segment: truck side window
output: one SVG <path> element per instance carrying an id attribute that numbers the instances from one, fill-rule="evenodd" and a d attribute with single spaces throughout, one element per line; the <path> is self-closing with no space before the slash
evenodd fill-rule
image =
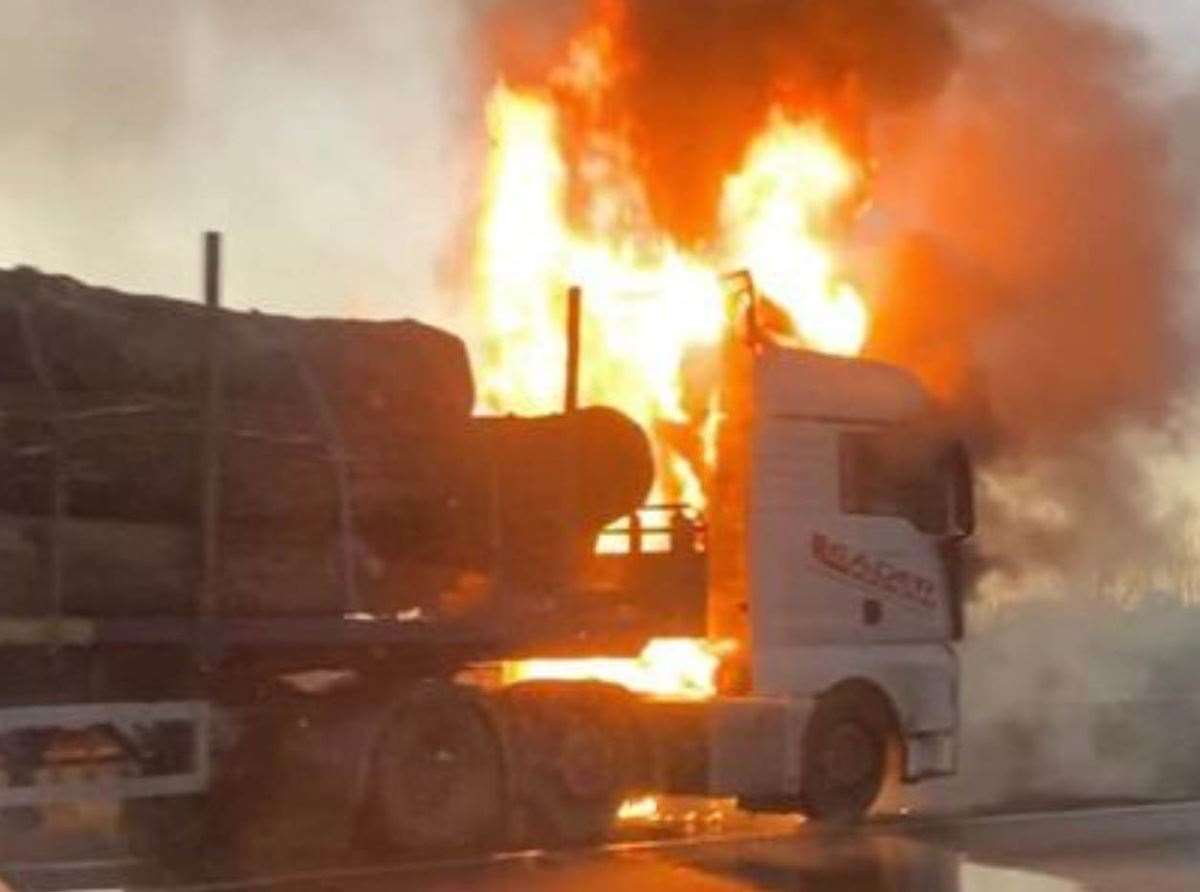
<path id="1" fill-rule="evenodd" d="M 938 535 L 947 533 L 948 513 L 948 487 L 942 462 L 938 460 L 937 452 L 915 438 L 890 431 L 846 432 L 840 436 L 840 499 L 842 511 L 849 514 L 906 518 L 922 532 Z"/>

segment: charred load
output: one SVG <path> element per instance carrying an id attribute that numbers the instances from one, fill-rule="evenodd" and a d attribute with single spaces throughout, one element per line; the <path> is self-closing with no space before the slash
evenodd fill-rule
<path id="1" fill-rule="evenodd" d="M 502 587 L 545 593 L 563 585 L 601 527 L 639 505 L 650 486 L 653 465 L 642 430 L 619 413 L 601 408 L 542 418 L 472 418 L 474 389 L 464 344 L 453 335 L 411 320 L 380 322 L 297 318 L 225 311 L 219 317 L 224 407 L 221 422 L 221 604 L 229 614 L 260 615 L 425 609 L 469 611 Z M 17 583 L 0 596 L 5 612 L 44 612 L 48 538 L 59 536 L 60 599 L 66 611 L 83 615 L 187 613 L 196 585 L 206 310 L 197 304 L 107 290 L 24 268 L 0 273 L 0 559 Z"/>

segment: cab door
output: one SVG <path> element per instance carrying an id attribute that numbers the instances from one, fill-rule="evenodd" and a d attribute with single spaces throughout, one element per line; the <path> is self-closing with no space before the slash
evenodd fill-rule
<path id="1" fill-rule="evenodd" d="M 794 418 L 760 419 L 754 448 L 749 513 L 752 624 L 757 642 L 790 645 L 866 643 L 873 641 L 945 641 L 952 635 L 951 591 L 943 557 L 949 507 L 947 485 L 932 452 L 897 428 L 888 425 L 842 424 Z"/>

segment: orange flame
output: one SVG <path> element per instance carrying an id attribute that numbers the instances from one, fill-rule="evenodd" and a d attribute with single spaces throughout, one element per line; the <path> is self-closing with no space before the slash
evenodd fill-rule
<path id="1" fill-rule="evenodd" d="M 480 407 L 486 411 L 547 412 L 559 409 L 565 356 L 562 328 L 564 294 L 572 283 L 584 288 L 582 398 L 622 409 L 653 435 L 657 422 L 688 423 L 680 367 L 688 350 L 714 346 L 730 324 L 722 272 L 749 269 L 761 291 L 784 310 L 803 345 L 825 352 L 857 354 L 865 339 L 869 320 L 865 305 L 853 287 L 839 275 L 836 254 L 824 233 L 833 214 L 859 192 L 863 172 L 819 123 L 792 120 L 778 110 L 749 149 L 743 167 L 724 182 L 718 243 L 703 251 L 685 249 L 653 225 L 631 150 L 616 134 L 592 139 L 581 160 L 584 196 L 568 195 L 570 178 L 559 140 L 565 118 L 549 92 L 518 91 L 501 82 L 492 90 L 485 109 L 490 145 L 475 243 L 473 291 L 484 340 L 480 363 Z M 657 498 L 703 503 L 703 469 L 681 460 L 660 442 Z M 603 53 L 577 54 L 576 75 L 590 90 L 603 87 Z"/>
<path id="2" fill-rule="evenodd" d="M 685 699 L 705 699 L 716 694 L 716 677 L 722 658 L 736 649 L 732 642 L 715 642 L 685 638 L 661 638 L 650 641 L 637 658 L 532 659 L 502 663 L 502 683 L 506 685 L 533 680 L 599 681 L 618 685 L 636 693 L 652 696 Z"/>
<path id="3" fill-rule="evenodd" d="M 618 808 L 617 821 L 649 821 L 658 817 L 660 813 L 658 797 L 646 795 L 623 801 Z"/>
<path id="4" fill-rule="evenodd" d="M 726 181 L 721 213 L 735 265 L 750 271 L 758 287 L 785 309 L 802 340 L 813 350 L 843 355 L 857 355 L 866 339 L 868 318 L 865 306 L 853 286 L 839 279 L 833 252 L 817 235 L 830 211 L 857 190 L 860 172 L 816 124 L 791 122 L 777 110 L 767 130 L 752 144 L 742 169 Z"/>
<path id="5" fill-rule="evenodd" d="M 869 323 L 866 305 L 840 271 L 830 232 L 835 218 L 861 194 L 864 171 L 817 120 L 796 120 L 777 108 L 747 150 L 741 167 L 723 182 L 718 236 L 710 246 L 685 248 L 655 224 L 631 145 L 617 124 L 589 134 L 567 162 L 562 131 L 580 116 L 598 118 L 621 61 L 610 23 L 586 27 L 542 89 L 516 89 L 501 81 L 492 89 L 485 108 L 489 146 L 474 248 L 472 294 L 484 339 L 478 360 L 481 410 L 526 413 L 556 412 L 562 404 L 565 294 L 571 284 L 583 287 L 581 400 L 618 407 L 641 424 L 655 442 L 658 469 L 653 501 L 685 501 L 702 508 L 716 453 L 716 429 L 722 414 L 715 390 L 699 396 L 686 389 L 683 371 L 687 357 L 714 353 L 732 323 L 723 273 L 745 269 L 784 315 L 793 334 L 810 349 L 853 356 L 863 347 Z M 701 699 L 715 694 L 715 675 L 726 645 L 694 639 L 653 640 L 637 659 L 524 660 L 503 665 L 505 682 L 542 679 L 609 681 L 643 694 Z M 690 432 L 693 444 L 680 446 L 680 429 Z"/>

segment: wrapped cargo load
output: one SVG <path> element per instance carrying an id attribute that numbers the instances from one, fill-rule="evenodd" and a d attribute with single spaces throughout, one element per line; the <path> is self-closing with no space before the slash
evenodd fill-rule
<path id="1" fill-rule="evenodd" d="M 601 527 L 638 506 L 650 487 L 652 466 L 648 442 L 638 426 L 613 410 L 595 409 L 544 418 L 471 418 L 474 389 L 464 344 L 453 335 L 411 320 L 381 322 L 309 319 L 221 311 L 225 407 L 221 440 L 220 604 L 232 615 L 330 614 L 350 609 L 385 612 L 413 609 L 469 612 L 499 589 L 535 600 L 564 587 Z M 36 613 L 43 609 L 56 466 L 64 479 L 61 596 L 64 610 L 85 615 L 187 614 L 192 608 L 197 575 L 205 310 L 197 304 L 93 288 L 67 278 L 22 269 L 0 272 L 0 562 L 28 584 L 10 586 L 0 597 L 0 611 Z"/>

